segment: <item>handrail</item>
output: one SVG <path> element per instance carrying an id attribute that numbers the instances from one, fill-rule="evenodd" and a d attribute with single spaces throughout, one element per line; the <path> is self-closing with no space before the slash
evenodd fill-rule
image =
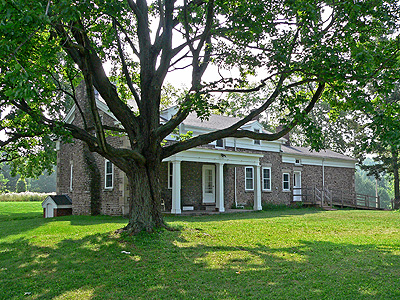
<path id="1" fill-rule="evenodd" d="M 344 207 L 366 208 L 369 209 L 381 209 L 380 197 L 367 195 L 354 192 L 348 192 L 341 189 L 331 189 L 326 186 L 320 189 L 316 186 L 311 187 L 293 188 L 297 190 L 301 189 L 302 190 L 300 194 L 296 195 L 301 197 L 302 201 L 307 200 L 307 202 L 315 205 L 317 204 L 321 206 L 328 205 L 332 207 L 334 205 Z"/>

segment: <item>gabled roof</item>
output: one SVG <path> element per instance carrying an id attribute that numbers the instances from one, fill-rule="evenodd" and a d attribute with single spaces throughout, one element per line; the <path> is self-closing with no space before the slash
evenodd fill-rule
<path id="1" fill-rule="evenodd" d="M 282 145 L 281 148 L 282 149 L 282 153 L 286 154 L 297 155 L 324 158 L 340 159 L 343 160 L 356 161 L 356 159 L 350 157 L 330 150 L 322 150 L 318 152 L 314 151 L 313 152 L 310 148 L 293 146 Z"/>
<path id="2" fill-rule="evenodd" d="M 191 112 L 188 116 L 183 122 L 184 125 L 209 129 L 214 129 L 214 130 L 227 128 L 238 122 L 241 118 L 211 114 L 208 119 L 209 120 L 202 120 L 198 118 L 196 113 L 195 112 Z"/>
<path id="3" fill-rule="evenodd" d="M 183 124 L 188 126 L 197 127 L 213 130 L 218 130 L 227 128 L 235 124 L 243 118 L 221 115 L 211 114 L 208 119 L 202 120 L 199 118 L 195 112 L 191 112 L 188 116 L 183 122 Z M 259 121 L 253 120 L 240 127 L 243 129 Z M 262 128 L 262 126 L 260 123 L 259 127 Z M 263 130 L 264 133 L 268 131 Z"/>
<path id="4" fill-rule="evenodd" d="M 58 205 L 72 205 L 72 201 L 68 195 L 51 195 L 47 197 L 49 197 Z"/>

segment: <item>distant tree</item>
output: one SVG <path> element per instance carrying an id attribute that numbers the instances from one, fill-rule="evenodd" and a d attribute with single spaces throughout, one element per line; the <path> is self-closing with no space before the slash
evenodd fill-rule
<path id="1" fill-rule="evenodd" d="M 29 191 L 35 192 L 46 193 L 52 193 L 56 192 L 56 171 L 55 171 L 50 174 L 45 173 L 45 174 L 40 175 L 37 179 L 32 179 L 30 180 L 30 184 Z"/>
<path id="2" fill-rule="evenodd" d="M 9 165 L 5 163 L 0 163 L 0 174 L 2 174 L 6 180 L 6 187 L 7 191 L 11 192 L 15 192 L 16 190 L 16 184 L 20 176 L 16 174 L 13 176 L 11 172 L 11 169 Z"/>
<path id="3" fill-rule="evenodd" d="M 356 192 L 360 194 L 372 196 L 376 196 L 376 187 L 378 190 L 378 196 L 380 197 L 380 201 L 381 207 L 390 208 L 391 203 L 391 199 L 388 190 L 390 189 L 389 185 L 392 182 L 388 182 L 386 176 L 376 182 L 377 179 L 373 176 L 367 176 L 367 172 L 359 168 L 357 168 L 355 176 L 355 186 Z"/>
<path id="4" fill-rule="evenodd" d="M 0 173 L 0 193 L 4 193 L 8 191 L 7 189 L 7 185 L 8 179 L 5 178 L 3 174 Z"/>
<path id="5" fill-rule="evenodd" d="M 18 193 L 25 192 L 27 191 L 27 187 L 26 180 L 22 177 L 18 179 L 16 186 L 16 192 Z"/>
<path id="6" fill-rule="evenodd" d="M 400 161 L 400 95 L 400 86 L 399 84 L 388 94 L 383 94 L 372 104 L 373 110 L 370 110 L 367 116 L 368 118 L 358 133 L 359 146 L 356 153 L 361 162 L 364 159 L 366 154 L 373 154 L 374 164 L 360 166 L 370 175 L 380 178 L 387 173 L 393 175 L 394 197 L 394 209 L 400 209 L 400 181 L 399 177 Z"/>

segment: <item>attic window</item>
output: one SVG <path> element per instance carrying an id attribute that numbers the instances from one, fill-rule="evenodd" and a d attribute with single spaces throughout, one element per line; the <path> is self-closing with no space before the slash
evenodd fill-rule
<path id="1" fill-rule="evenodd" d="M 295 159 L 295 163 L 296 165 L 300 165 L 301 164 L 301 160 L 299 159 Z"/>
<path id="2" fill-rule="evenodd" d="M 217 140 L 216 141 L 216 147 L 219 148 L 224 148 L 224 140 L 223 139 L 219 139 Z"/>
<path id="3" fill-rule="evenodd" d="M 254 140 L 254 144 L 256 145 L 260 145 L 260 140 Z M 258 129 L 254 129 L 254 132 L 259 133 L 260 133 L 260 130 Z"/>

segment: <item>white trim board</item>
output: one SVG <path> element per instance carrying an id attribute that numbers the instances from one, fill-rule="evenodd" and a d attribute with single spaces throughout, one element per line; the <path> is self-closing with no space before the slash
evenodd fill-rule
<path id="1" fill-rule="evenodd" d="M 265 155 L 259 154 L 239 152 L 235 152 L 217 149 L 204 149 L 194 148 L 179 153 L 167 158 L 163 160 L 164 162 L 169 161 L 188 161 L 208 163 L 216 163 L 231 164 L 252 166 L 259 165 L 259 159 Z"/>
<path id="2" fill-rule="evenodd" d="M 313 157 L 297 155 L 282 154 L 282 162 L 284 163 L 288 163 L 295 164 L 295 160 L 301 158 L 301 165 L 311 165 L 320 166 L 324 165 L 326 167 L 334 167 L 351 168 L 355 168 L 355 164 L 356 162 L 352 160 L 344 160 L 332 158 L 327 158 Z"/>

